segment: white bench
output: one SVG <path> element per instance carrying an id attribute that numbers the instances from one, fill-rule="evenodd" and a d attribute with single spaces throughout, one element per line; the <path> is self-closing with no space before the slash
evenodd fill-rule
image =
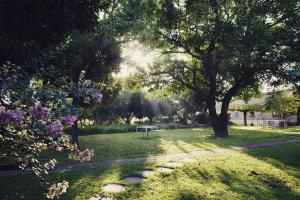
<path id="1" fill-rule="evenodd" d="M 286 127 L 286 124 L 285 120 L 257 120 L 257 124 L 258 126 L 271 127 L 275 128 L 276 127 L 280 127 L 282 123 L 284 127 L 285 125 Z"/>
<path id="2" fill-rule="evenodd" d="M 158 126 L 138 126 L 137 128 L 136 126 L 136 131 L 137 133 L 140 129 L 142 131 L 143 137 L 144 138 L 149 136 L 149 133 L 148 132 L 152 130 L 158 130 Z"/>

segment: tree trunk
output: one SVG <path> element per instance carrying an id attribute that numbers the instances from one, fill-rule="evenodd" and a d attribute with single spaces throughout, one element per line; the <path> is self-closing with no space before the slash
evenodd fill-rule
<path id="1" fill-rule="evenodd" d="M 78 135 L 78 129 L 77 120 L 72 127 L 71 133 L 71 137 L 72 141 L 71 139 L 72 144 L 76 144 L 78 148 L 80 148 L 79 144 Z"/>
<path id="2" fill-rule="evenodd" d="M 243 111 L 244 119 L 244 125 L 247 126 L 247 111 Z"/>
<path id="3" fill-rule="evenodd" d="M 131 120 L 131 116 L 127 117 L 126 116 L 125 122 L 126 124 L 130 124 Z"/>
<path id="4" fill-rule="evenodd" d="M 151 124 L 153 123 L 153 117 L 148 117 L 150 125 Z"/>
<path id="5" fill-rule="evenodd" d="M 212 127 L 214 132 L 214 136 L 216 137 L 220 137 L 222 138 L 227 137 L 229 136 L 228 131 L 228 121 L 227 112 L 225 116 L 224 113 L 219 116 L 217 114 L 215 106 L 215 102 L 208 102 L 208 105 L 209 115 Z"/>

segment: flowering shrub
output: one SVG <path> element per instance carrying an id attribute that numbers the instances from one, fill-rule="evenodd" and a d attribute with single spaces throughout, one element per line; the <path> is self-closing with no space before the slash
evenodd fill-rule
<path id="1" fill-rule="evenodd" d="M 47 127 L 47 131 L 50 135 L 54 136 L 62 133 L 64 129 L 64 128 L 60 121 L 58 120 L 54 122 L 53 123 L 48 125 Z"/>
<path id="2" fill-rule="evenodd" d="M 91 80 L 84 80 L 82 84 L 83 87 L 89 87 L 91 84 Z"/>
<path id="3" fill-rule="evenodd" d="M 18 109 L 12 110 L 7 110 L 6 112 L 4 107 L 1 113 L 2 123 L 4 125 L 12 124 L 17 125 L 21 125 L 23 121 L 23 119 L 24 119 L 22 110 Z"/>
<path id="4" fill-rule="evenodd" d="M 78 120 L 78 116 L 76 115 L 67 115 L 69 116 L 65 116 L 60 118 L 60 123 L 61 121 L 62 125 L 67 126 L 73 126 L 76 121 Z"/>
<path id="5" fill-rule="evenodd" d="M 48 188 L 47 198 L 52 199 L 53 199 L 58 196 L 66 192 L 68 187 L 69 187 L 69 183 L 67 181 L 63 181 L 63 182 L 51 185 L 49 189 Z"/>
<path id="6" fill-rule="evenodd" d="M 39 105 L 33 108 L 30 108 L 30 112 L 33 117 L 36 117 L 42 119 L 40 120 L 45 120 L 45 121 L 51 118 L 52 116 L 48 108 L 44 107 L 39 104 Z"/>
<path id="7" fill-rule="evenodd" d="M 72 85 L 63 89 L 58 89 L 48 88 L 44 86 L 37 87 L 31 84 L 32 80 L 25 80 L 23 73 L 21 73 L 21 68 L 10 63 L 8 63 L 0 67 L 0 83 L 1 87 L 0 94 L 0 158 L 14 160 L 21 169 L 33 172 L 36 176 L 41 177 L 49 172 L 49 170 L 54 168 L 56 163 L 55 159 L 42 163 L 39 161 L 38 156 L 43 150 L 50 149 L 60 151 L 64 150 L 69 151 L 69 158 L 82 162 L 89 161 L 94 154 L 93 150 L 86 149 L 83 151 L 79 150 L 76 145 L 71 144 L 69 135 L 64 133 L 64 126 L 72 126 L 78 119 L 78 115 L 75 108 L 66 99 L 71 92 L 81 98 L 90 98 L 97 102 L 101 102 L 102 96 L 97 89 L 89 88 L 85 88 L 91 85 L 90 81 L 83 81 L 84 87 L 80 86 Z M 64 193 L 68 187 L 68 182 L 64 181 L 61 183 L 53 184 L 48 190 L 47 197 L 52 199 Z"/>
<path id="8" fill-rule="evenodd" d="M 103 95 L 101 93 L 97 92 L 91 95 L 93 100 L 96 102 L 101 102 L 103 97 Z"/>

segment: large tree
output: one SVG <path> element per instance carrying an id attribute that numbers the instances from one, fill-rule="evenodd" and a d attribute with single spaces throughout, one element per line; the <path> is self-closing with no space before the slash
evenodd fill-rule
<path id="1" fill-rule="evenodd" d="M 279 1 L 269 0 L 265 1 L 257 0 L 240 1 L 236 0 L 222 1 L 218 0 L 196 1 L 182 1 L 165 0 L 161 1 L 136 1 L 132 10 L 136 11 L 135 16 L 140 14 L 137 29 L 144 22 L 143 30 L 141 35 L 144 40 L 161 49 L 166 53 L 181 53 L 189 55 L 198 61 L 199 65 L 203 66 L 203 74 L 205 78 L 205 90 L 197 91 L 205 96 L 215 136 L 220 137 L 228 137 L 228 110 L 231 99 L 243 88 L 263 79 L 270 80 L 270 76 L 274 75 L 283 70 L 295 67 L 295 62 L 298 58 L 295 54 L 294 48 L 299 44 L 299 11 L 299 5 L 297 0 Z M 217 113 L 216 104 L 217 100 L 222 102 L 220 114 Z M 130 7 L 131 3 L 127 3 L 123 7 Z"/>

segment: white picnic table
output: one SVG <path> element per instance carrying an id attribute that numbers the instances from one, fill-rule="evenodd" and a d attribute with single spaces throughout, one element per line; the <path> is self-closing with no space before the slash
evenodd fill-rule
<path id="1" fill-rule="evenodd" d="M 158 130 L 158 126 L 138 126 L 137 128 L 136 126 L 136 131 L 137 133 L 140 129 L 142 131 L 143 137 L 144 139 L 144 137 L 148 137 L 149 135 L 149 133 L 148 132 L 152 130 Z"/>

